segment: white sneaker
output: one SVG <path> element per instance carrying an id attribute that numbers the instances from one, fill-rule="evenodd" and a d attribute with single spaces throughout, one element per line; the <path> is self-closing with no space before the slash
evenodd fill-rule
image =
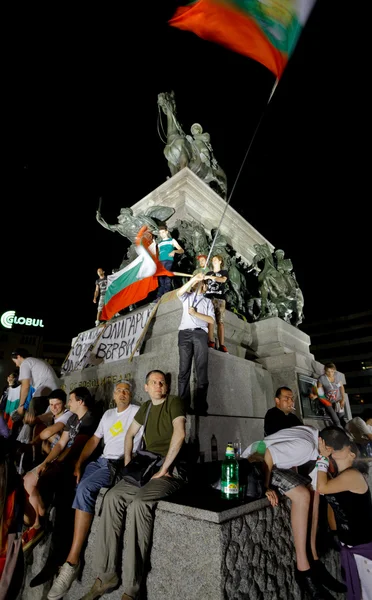
<path id="1" fill-rule="evenodd" d="M 62 598 L 67 592 L 70 588 L 74 580 L 77 578 L 80 566 L 80 562 L 76 565 L 72 566 L 69 563 L 65 562 L 62 566 L 57 577 L 54 582 L 52 587 L 49 592 L 47 596 L 48 600 L 58 600 Z"/>

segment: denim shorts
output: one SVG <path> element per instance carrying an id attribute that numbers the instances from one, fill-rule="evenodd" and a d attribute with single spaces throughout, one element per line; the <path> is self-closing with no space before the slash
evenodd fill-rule
<path id="1" fill-rule="evenodd" d="M 107 459 L 101 456 L 95 461 L 88 464 L 80 481 L 77 487 L 75 496 L 72 507 L 73 509 L 77 509 L 94 515 L 96 500 L 101 488 L 108 487 L 111 483 L 112 476 Z"/>

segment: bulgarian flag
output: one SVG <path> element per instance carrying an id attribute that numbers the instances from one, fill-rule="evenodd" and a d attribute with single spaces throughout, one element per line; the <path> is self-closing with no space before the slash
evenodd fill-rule
<path id="1" fill-rule="evenodd" d="M 307 20 L 316 0 L 197 0 L 185 6 L 179 7 L 169 22 L 171 26 L 192 32 L 203 39 L 223 45 L 233 51 L 251 58 L 259 62 L 269 69 L 279 79 L 298 40 L 300 34 Z"/>
<path id="2" fill-rule="evenodd" d="M 158 286 L 158 276 L 173 276 L 173 272 L 166 270 L 156 256 L 156 246 L 146 225 L 138 233 L 135 243 L 138 257 L 128 265 L 119 271 L 107 277 L 108 284 L 105 296 L 105 303 L 101 315 L 101 320 L 109 320 L 119 311 L 129 306 L 146 298 L 150 292 L 154 291 Z"/>

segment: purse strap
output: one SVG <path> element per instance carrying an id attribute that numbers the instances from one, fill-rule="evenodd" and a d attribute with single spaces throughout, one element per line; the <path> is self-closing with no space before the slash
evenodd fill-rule
<path id="1" fill-rule="evenodd" d="M 150 399 L 150 402 L 148 408 L 146 412 L 145 418 L 143 426 L 143 435 L 141 441 L 141 445 L 140 449 L 143 450 L 145 449 L 145 431 L 149 415 L 152 405 L 152 401 Z"/>

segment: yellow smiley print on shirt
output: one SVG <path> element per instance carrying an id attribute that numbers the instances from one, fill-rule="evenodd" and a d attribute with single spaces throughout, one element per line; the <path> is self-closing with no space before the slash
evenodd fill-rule
<path id="1" fill-rule="evenodd" d="M 121 421 L 119 421 L 113 425 L 109 430 L 112 435 L 114 437 L 123 432 L 123 426 Z"/>

